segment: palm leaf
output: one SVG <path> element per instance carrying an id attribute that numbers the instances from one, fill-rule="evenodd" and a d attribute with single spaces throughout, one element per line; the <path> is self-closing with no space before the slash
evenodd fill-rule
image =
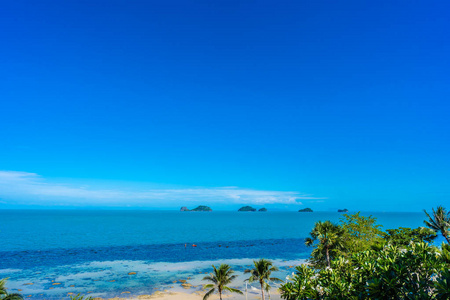
<path id="1" fill-rule="evenodd" d="M 213 288 L 205 294 L 203 298 L 203 300 L 207 300 L 215 291 L 215 288 Z"/>
<path id="2" fill-rule="evenodd" d="M 8 294 L 4 297 L 0 299 L 4 300 L 23 300 L 23 296 L 17 293 L 12 293 L 14 294 Z"/>
<path id="3" fill-rule="evenodd" d="M 224 290 L 226 290 L 233 293 L 243 294 L 242 291 L 239 290 L 234 288 L 228 287 L 224 287 Z"/>

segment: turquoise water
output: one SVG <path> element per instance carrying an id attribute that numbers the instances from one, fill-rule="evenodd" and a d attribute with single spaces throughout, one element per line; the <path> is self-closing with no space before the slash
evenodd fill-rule
<path id="1" fill-rule="evenodd" d="M 165 288 L 178 278 L 196 278 L 195 275 L 209 271 L 211 263 L 218 263 L 227 260 L 238 270 L 242 271 L 256 258 L 270 258 L 285 267 L 282 272 L 289 272 L 289 266 L 308 257 L 310 250 L 302 243 L 317 220 L 339 221 L 341 214 L 326 212 L 305 213 L 289 212 L 244 213 L 232 212 L 105 211 L 62 211 L 2 210 L 0 214 L 0 239 L 2 243 L 0 251 L 0 277 L 10 277 L 9 287 L 35 298 L 52 298 L 65 296 L 70 292 L 90 293 L 100 296 L 114 296 L 124 292 L 135 294 L 149 293 L 156 289 Z M 372 213 L 384 229 L 423 226 L 424 213 Z M 127 274 L 135 271 L 134 275 Z"/>
<path id="2" fill-rule="evenodd" d="M 60 248 L 70 248 L 124 246 L 181 243 L 218 242 L 246 240 L 297 238 L 305 238 L 317 220 L 327 220 L 338 221 L 342 214 L 325 212 L 308 213 L 288 212 L 245 213 L 231 212 L 186 212 L 150 211 L 43 211 L 31 210 L 25 211 L 5 210 L 0 212 L 0 236 L 3 251 L 28 250 L 42 250 Z M 394 228 L 399 226 L 410 227 L 423 226 L 424 213 L 372 213 L 385 228 Z"/>

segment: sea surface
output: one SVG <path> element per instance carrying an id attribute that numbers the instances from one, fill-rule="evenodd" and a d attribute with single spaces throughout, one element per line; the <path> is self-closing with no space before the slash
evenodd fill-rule
<path id="1" fill-rule="evenodd" d="M 181 288 L 179 280 L 184 279 L 193 285 L 192 289 L 200 289 L 202 276 L 211 270 L 211 264 L 228 263 L 241 272 L 250 266 L 253 259 L 264 258 L 273 260 L 281 268 L 278 276 L 283 278 L 292 272 L 292 266 L 301 263 L 309 256 L 311 249 L 304 246 L 304 241 L 316 221 L 323 220 L 339 221 L 343 214 L 332 212 L 301 213 L 297 212 L 188 212 L 166 211 L 68 210 L 0 210 L 0 278 L 9 277 L 8 286 L 11 292 L 19 292 L 29 298 L 58 299 L 79 293 L 102 297 L 129 296 L 152 293 L 156 290 Z M 401 227 L 417 227 L 423 225 L 424 213 L 361 213 L 367 216 L 372 214 L 385 229 Z"/>

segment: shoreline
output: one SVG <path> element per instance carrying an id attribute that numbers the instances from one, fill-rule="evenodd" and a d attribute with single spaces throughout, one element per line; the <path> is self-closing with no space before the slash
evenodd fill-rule
<path id="1" fill-rule="evenodd" d="M 142 295 L 135 297 L 126 298 L 120 297 L 109 298 L 105 299 L 101 298 L 94 298 L 94 300 L 144 300 L 149 299 L 172 300 L 202 300 L 205 293 L 204 291 L 196 291 L 191 293 L 187 292 L 172 291 L 168 290 L 169 291 L 158 291 L 150 295 Z M 241 295 L 233 293 L 227 293 L 222 295 L 223 299 L 235 300 L 256 299 L 261 299 L 261 295 L 259 291 L 252 290 L 248 291 L 247 295 Z M 276 288 L 272 288 L 270 295 L 270 300 L 281 300 L 280 294 Z M 215 300 L 219 298 L 218 294 L 212 294 L 209 299 Z"/>
<path id="2" fill-rule="evenodd" d="M 202 299 L 204 294 L 203 286 L 206 282 L 202 279 L 212 271 L 212 264 L 217 266 L 222 263 L 229 264 L 235 272 L 236 278 L 229 286 L 245 292 L 246 285 L 244 280 L 248 278 L 248 274 L 244 274 L 245 269 L 251 268 L 254 259 L 227 259 L 172 263 L 135 261 L 123 261 L 93 262 L 86 264 L 65 266 L 64 269 L 53 269 L 41 272 L 43 270 L 33 270 L 32 277 L 10 278 L 8 285 L 10 291 L 20 293 L 27 299 L 58 299 L 65 297 L 74 296 L 78 294 L 100 300 L 111 299 L 133 299 L 137 300 L 154 299 L 170 300 L 187 299 Z M 304 259 L 289 260 L 277 259 L 271 259 L 279 269 L 274 275 L 284 281 L 287 275 L 291 275 L 295 266 L 305 263 Z M 248 284 L 248 299 L 255 299 L 259 294 L 258 283 Z M 227 299 L 242 300 L 246 297 L 236 294 L 227 295 Z M 272 290 L 273 299 L 277 299 L 276 294 L 277 288 L 274 284 Z M 22 273 L 18 270 L 10 275 Z"/>

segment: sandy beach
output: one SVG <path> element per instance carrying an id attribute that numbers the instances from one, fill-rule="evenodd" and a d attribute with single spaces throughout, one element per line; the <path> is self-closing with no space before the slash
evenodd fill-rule
<path id="1" fill-rule="evenodd" d="M 202 287 L 201 278 L 204 276 L 199 274 L 195 277 L 190 278 L 189 283 L 185 280 L 178 280 L 178 282 L 172 286 L 162 290 L 157 291 L 151 294 L 145 294 L 137 296 L 130 295 L 127 297 L 124 295 L 112 298 L 94 298 L 94 300 L 101 300 L 105 299 L 112 300 L 144 300 L 149 299 L 172 300 L 202 300 L 206 292 Z M 241 290 L 244 294 L 240 295 L 240 294 L 225 292 L 222 296 L 223 299 L 236 300 L 242 300 L 261 299 L 261 293 L 257 284 L 248 284 L 246 292 L 244 286 L 243 275 L 231 286 Z M 277 287 L 272 285 L 272 287 L 269 294 L 265 293 L 266 299 L 277 300 L 281 300 L 280 294 Z M 211 295 L 209 299 L 214 300 L 219 299 L 217 292 L 215 294 Z M 242 275 L 241 272 L 235 272 L 238 274 Z"/>
<path id="2" fill-rule="evenodd" d="M 171 300 L 202 300 L 205 292 L 198 291 L 193 293 L 175 292 L 168 291 L 166 292 L 157 292 L 151 295 L 144 295 L 133 298 L 113 298 L 108 300 L 143 300 L 148 299 Z M 231 294 L 226 294 L 222 296 L 223 299 L 236 300 L 257 299 L 261 299 L 261 295 L 255 291 L 247 293 L 247 298 L 245 295 Z M 281 300 L 279 293 L 274 289 L 270 295 L 270 299 L 275 300 Z M 208 299 L 214 300 L 219 299 L 218 294 L 214 294 Z M 269 299 L 268 295 L 266 293 L 266 299 Z"/>
<path id="3" fill-rule="evenodd" d="M 161 291 L 157 291 L 150 295 L 142 295 L 134 297 L 126 298 L 117 297 L 113 298 L 109 298 L 108 300 L 142 300 L 149 299 L 172 300 L 202 300 L 204 295 L 207 292 L 203 289 L 199 290 L 191 290 L 190 292 L 188 287 L 185 291 L 180 291 L 179 287 L 174 287 Z M 240 300 L 261 299 L 261 294 L 259 289 L 249 285 L 246 293 L 243 289 L 243 295 L 232 293 L 227 292 L 222 295 L 222 299 L 236 300 Z M 281 300 L 281 298 L 277 287 L 273 287 L 270 291 L 271 294 L 265 293 L 266 299 L 277 300 Z M 209 299 L 214 300 L 219 299 L 219 295 L 216 293 L 211 295 Z"/>

